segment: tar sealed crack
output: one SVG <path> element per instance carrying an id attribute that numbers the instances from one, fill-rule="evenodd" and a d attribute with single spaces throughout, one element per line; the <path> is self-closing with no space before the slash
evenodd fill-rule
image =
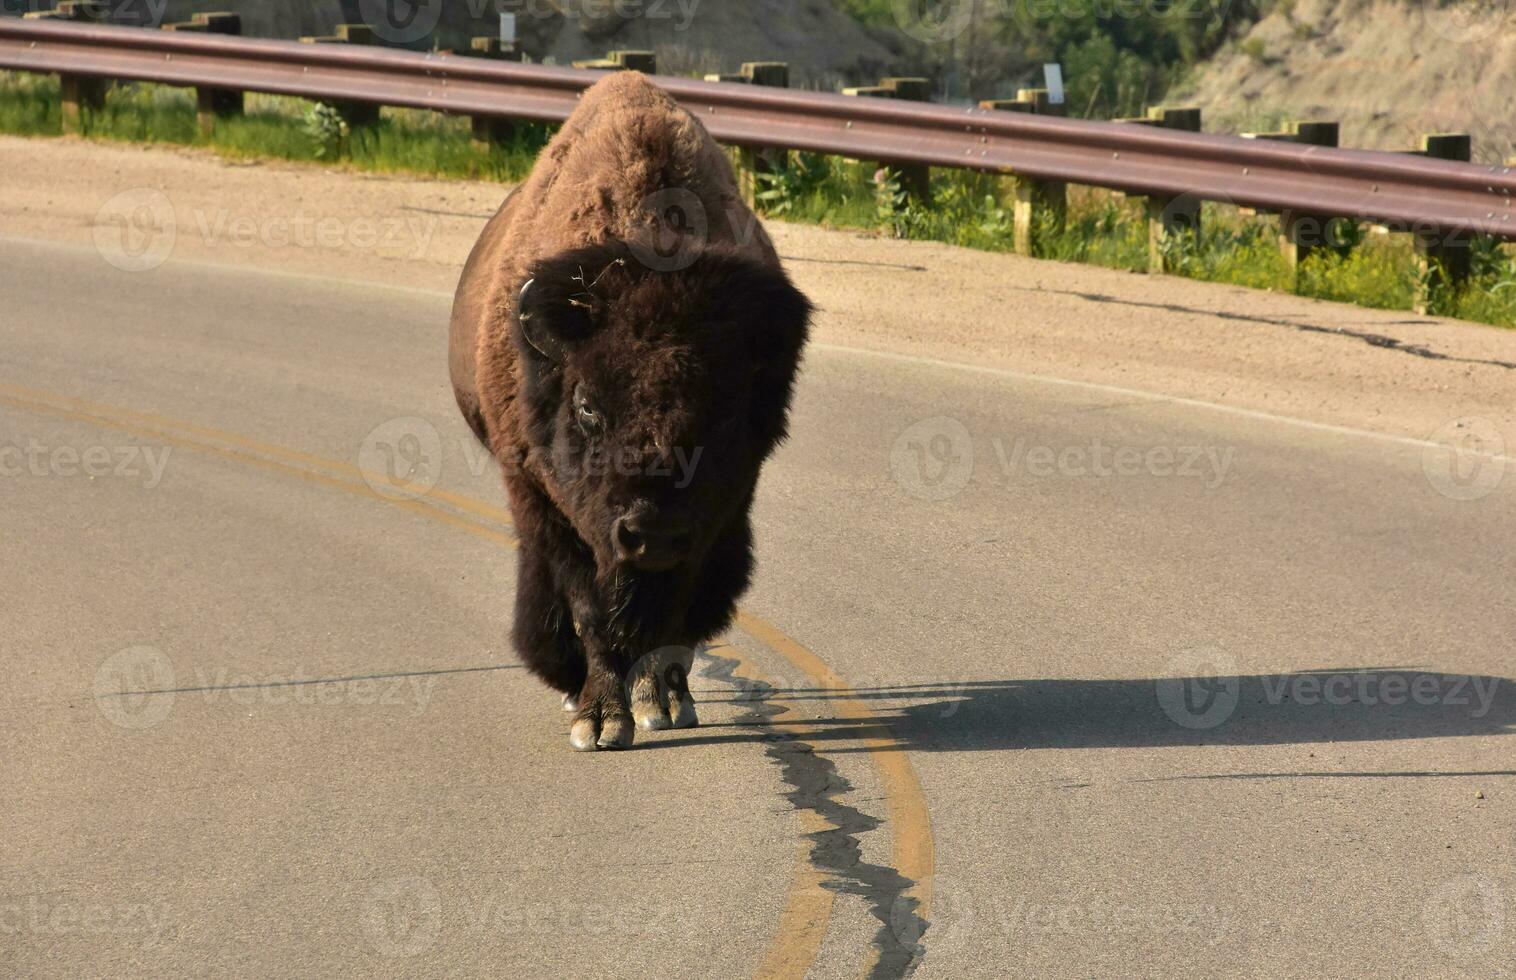
<path id="1" fill-rule="evenodd" d="M 807 835 L 811 841 L 810 864 L 826 876 L 822 886 L 836 893 L 862 897 L 879 926 L 872 943 L 880 955 L 869 976 L 873 980 L 893 980 L 911 975 L 926 953 L 922 940 L 929 924 L 917 914 L 917 901 L 905 893 L 915 883 L 888 865 L 870 864 L 863 859 L 860 836 L 881 826 L 881 821 L 841 801 L 852 788 L 831 760 L 817 753 L 815 747 L 794 733 L 773 728 L 769 722 L 785 710 L 771 703 L 772 687 L 768 684 L 734 676 L 739 661 L 707 651 L 701 675 L 740 689 L 746 709 L 735 722 L 761 730 L 767 756 L 779 765 L 783 781 L 790 787 L 786 797 L 795 809 L 812 811 L 829 823 L 829 829 Z"/>
<path id="2" fill-rule="evenodd" d="M 1462 357 L 1444 353 L 1419 344 L 1407 343 L 1390 336 L 1345 328 L 1324 326 L 1276 318 L 1189 307 L 1176 304 L 1133 301 L 1102 294 L 1049 290 L 1066 295 L 1072 295 L 1088 301 L 1167 311 L 1176 313 L 1215 317 L 1219 319 L 1286 327 L 1302 332 L 1335 335 L 1358 340 L 1371 346 L 1409 354 L 1423 359 L 1494 367 L 1516 371 L 1516 362 Z"/>

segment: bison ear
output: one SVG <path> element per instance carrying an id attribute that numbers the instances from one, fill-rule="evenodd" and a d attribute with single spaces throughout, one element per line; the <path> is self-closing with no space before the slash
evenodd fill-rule
<path id="1" fill-rule="evenodd" d="M 527 281 L 518 295 L 516 306 L 516 319 L 519 325 L 521 341 L 538 355 L 554 363 L 561 363 L 566 355 L 570 339 L 582 336 L 588 332 L 585 311 L 569 302 L 561 289 L 555 288 L 552 282 L 537 277 Z"/>
<path id="2" fill-rule="evenodd" d="M 733 318 L 744 323 L 754 380 L 754 398 L 751 410 L 756 432 L 767 451 L 784 438 L 789 405 L 802 351 L 807 339 L 813 306 L 780 268 L 745 261 L 730 296 L 741 300 L 741 309 Z"/>
<path id="3" fill-rule="evenodd" d="M 806 341 L 813 307 L 807 297 L 796 288 L 782 269 L 751 262 L 743 262 L 735 286 L 728 295 L 741 304 L 732 318 L 745 321 L 753 364 L 760 372 L 767 370 L 783 375 L 795 364 Z M 783 380 L 776 375 L 773 380 Z"/>

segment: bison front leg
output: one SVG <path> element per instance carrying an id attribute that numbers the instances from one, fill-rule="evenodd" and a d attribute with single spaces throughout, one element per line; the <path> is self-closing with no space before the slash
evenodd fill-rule
<path id="1" fill-rule="evenodd" d="M 699 723 L 687 680 L 693 668 L 694 649 L 688 647 L 668 646 L 656 650 L 640 659 L 629 673 L 631 709 L 637 728 L 644 730 L 693 727 Z"/>
<path id="2" fill-rule="evenodd" d="M 607 644 L 592 636 L 583 638 L 587 656 L 587 675 L 577 702 L 577 711 L 570 729 L 570 744 L 577 751 L 627 748 L 633 744 L 635 730 L 625 687 L 624 668 L 617 670 L 617 660 Z"/>

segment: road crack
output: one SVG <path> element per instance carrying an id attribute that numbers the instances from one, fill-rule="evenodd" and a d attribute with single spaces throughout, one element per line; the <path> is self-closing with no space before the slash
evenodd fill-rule
<path id="1" fill-rule="evenodd" d="M 1516 371 L 1516 362 L 1488 359 L 1462 357 L 1435 350 L 1422 344 L 1409 343 L 1387 335 L 1341 327 L 1333 327 L 1263 316 L 1197 308 L 1176 304 L 1127 300 L 1105 294 L 1060 290 L 1028 290 L 1069 295 L 1092 303 L 1111 304 L 1183 314 L 1213 317 L 1224 320 L 1285 327 L 1301 332 L 1333 335 L 1360 341 L 1370 346 L 1412 355 L 1423 359 L 1501 368 Z"/>
<path id="2" fill-rule="evenodd" d="M 790 789 L 784 796 L 796 810 L 811 811 L 827 823 L 828 829 L 807 834 L 811 844 L 809 859 L 812 866 L 825 877 L 820 885 L 835 893 L 862 897 L 879 926 L 871 943 L 879 955 L 868 975 L 871 980 L 895 980 L 911 975 L 925 956 L 922 939 L 929 925 L 917 912 L 917 900 L 906 893 L 916 883 L 889 865 L 870 863 L 864 859 L 860 836 L 879 828 L 884 822 L 842 801 L 852 786 L 833 763 L 800 735 L 774 727 L 771 720 L 787 711 L 772 702 L 773 686 L 764 682 L 735 676 L 740 661 L 706 650 L 701 675 L 737 689 L 746 708 L 735 724 L 760 729 L 767 756 L 780 767 L 781 778 Z"/>

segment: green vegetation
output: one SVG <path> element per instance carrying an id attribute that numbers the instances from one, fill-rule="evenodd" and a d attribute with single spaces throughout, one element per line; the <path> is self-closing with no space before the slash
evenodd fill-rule
<path id="1" fill-rule="evenodd" d="M 336 163 L 379 172 L 416 172 L 446 177 L 514 181 L 524 178 L 552 130 L 537 124 L 518 124 L 510 144 L 480 147 L 470 139 L 470 120 L 414 110 L 383 110 L 379 125 L 350 130 L 334 108 L 302 100 L 249 93 L 244 115 L 219 120 L 209 138 L 200 133 L 192 90 L 130 82 L 111 89 L 100 112 L 86 112 L 82 121 L 86 137 L 98 139 L 203 146 L 229 157 Z M 0 131 L 22 135 L 58 135 L 61 131 L 59 86 L 55 77 L 0 72 Z"/>
<path id="2" fill-rule="evenodd" d="M 1013 96 L 1016 87 L 1041 84 L 1041 66 L 1049 61 L 1062 64 L 1070 114 L 1093 118 L 1139 115 L 1147 105 L 1157 104 L 1195 65 L 1260 18 L 1271 0 L 1162 0 L 1138 4 L 1113 3 L 1108 0 L 1005 0 L 993 3 L 974 3 L 956 37 L 928 49 L 923 67 L 938 75 L 957 80 L 953 94 L 976 99 Z M 891 0 L 840 0 L 842 8 L 864 24 L 894 30 L 909 28 L 897 22 L 897 8 L 912 10 Z M 923 5 L 923 20 L 966 10 L 949 3 Z"/>
<path id="3" fill-rule="evenodd" d="M 894 15 L 892 9 L 892 0 L 838 0 L 838 6 L 855 19 L 865 24 L 873 26 L 886 26 L 890 24 Z"/>
<path id="4" fill-rule="evenodd" d="M 1238 49 L 1252 60 L 1261 63 L 1268 63 L 1267 45 L 1259 38 L 1251 38 L 1239 42 Z"/>
<path id="5" fill-rule="evenodd" d="M 378 125 L 352 128 L 330 107 L 294 99 L 249 95 L 246 116 L 219 120 L 211 137 L 201 136 L 189 92 L 156 85 L 124 85 L 110 92 L 103 111 L 85 114 L 84 125 L 90 138 L 202 146 L 227 156 L 317 162 L 368 170 L 512 182 L 525 177 L 551 132 L 545 125 L 518 124 L 508 145 L 484 148 L 472 142 L 468 120 L 386 108 Z M 895 237 L 937 241 L 989 251 L 1011 251 L 1015 240 L 1008 179 L 966 171 L 933 170 L 931 206 L 909 202 L 897 179 L 874 164 L 809 153 L 794 153 L 787 171 L 759 177 L 758 205 L 769 216 L 832 227 L 872 229 Z M 1178 275 L 1390 309 L 1409 309 L 1423 273 L 1405 236 L 1366 236 L 1343 255 L 1325 249 L 1305 261 L 1293 278 L 1277 247 L 1277 224 L 1273 219 L 1243 217 L 1231 209 L 1205 205 L 1201 236 L 1177 235 L 1168 242 L 1167 261 Z M 1063 225 L 1035 228 L 1035 255 L 1140 272 L 1147 267 L 1147 226 L 1141 204 L 1097 189 L 1073 188 Z M 1432 295 L 1435 313 L 1516 327 L 1516 261 L 1508 248 L 1482 241 L 1474 253 L 1473 278 L 1459 291 Z M 24 135 L 57 135 L 61 130 L 57 81 L 51 78 L 0 73 L 0 132 Z"/>

